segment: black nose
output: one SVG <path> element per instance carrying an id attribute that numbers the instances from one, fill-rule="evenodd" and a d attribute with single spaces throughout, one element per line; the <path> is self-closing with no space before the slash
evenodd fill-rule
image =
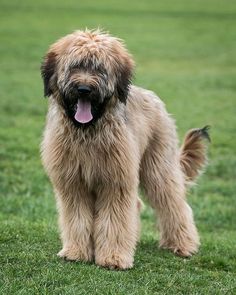
<path id="1" fill-rule="evenodd" d="M 92 91 L 90 87 L 85 85 L 80 85 L 78 88 L 78 90 L 79 94 L 83 95 L 87 95 L 91 93 L 91 91 Z"/>

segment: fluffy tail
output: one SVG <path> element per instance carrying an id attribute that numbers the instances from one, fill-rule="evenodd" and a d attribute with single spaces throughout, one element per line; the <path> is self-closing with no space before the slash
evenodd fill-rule
<path id="1" fill-rule="evenodd" d="M 210 143 L 210 137 L 208 132 L 209 130 L 209 126 L 205 126 L 204 128 L 200 129 L 192 129 L 186 134 L 184 142 L 181 148 L 180 162 L 183 170 L 186 176 L 186 182 L 193 182 L 202 171 L 207 162 L 207 156 L 206 154 L 207 150 L 207 146 L 205 140 L 206 138 Z"/>

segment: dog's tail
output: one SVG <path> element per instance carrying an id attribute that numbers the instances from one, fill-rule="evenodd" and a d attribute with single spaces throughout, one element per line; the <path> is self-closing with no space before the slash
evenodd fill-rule
<path id="1" fill-rule="evenodd" d="M 185 137 L 184 142 L 181 148 L 181 152 L 180 157 L 181 166 L 186 176 L 186 181 L 192 184 L 197 177 L 202 171 L 207 162 L 207 147 L 205 139 L 207 139 L 210 143 L 210 137 L 208 132 L 210 127 L 206 126 L 201 129 L 193 129 L 188 132 Z"/>

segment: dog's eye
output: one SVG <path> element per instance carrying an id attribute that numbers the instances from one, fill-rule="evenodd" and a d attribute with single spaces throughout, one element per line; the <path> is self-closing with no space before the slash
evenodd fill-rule
<path id="1" fill-rule="evenodd" d="M 98 77 L 99 75 L 102 79 L 107 80 L 108 78 L 108 77 L 107 73 L 101 72 L 99 74 L 98 72 Z"/>

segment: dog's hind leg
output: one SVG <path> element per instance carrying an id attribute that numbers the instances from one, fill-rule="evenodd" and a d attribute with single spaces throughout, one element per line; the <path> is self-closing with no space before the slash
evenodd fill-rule
<path id="1" fill-rule="evenodd" d="M 160 238 L 160 246 L 171 250 L 175 253 L 181 256 L 189 256 L 197 251 L 199 244 L 199 237 L 194 222 L 191 208 L 187 203 L 185 197 L 185 177 L 180 164 L 180 157 L 177 145 L 176 135 L 173 133 L 165 136 L 159 134 L 153 137 L 143 156 L 140 171 L 140 179 L 147 198 L 157 214 L 159 220 Z"/>

